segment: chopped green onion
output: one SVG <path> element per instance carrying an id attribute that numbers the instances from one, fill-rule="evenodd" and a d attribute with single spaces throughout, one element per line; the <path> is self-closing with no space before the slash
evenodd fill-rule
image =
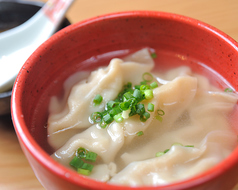
<path id="1" fill-rule="evenodd" d="M 136 105 L 137 101 L 136 103 L 132 105 L 130 109 L 129 108 L 130 111 L 128 115 L 130 117 L 137 114 L 136 112 L 137 108 L 136 110 Z"/>
<path id="2" fill-rule="evenodd" d="M 128 100 L 132 98 L 134 96 L 129 92 L 127 92 L 122 96 L 126 99 L 124 100 Z"/>
<path id="3" fill-rule="evenodd" d="M 101 95 L 99 94 L 97 94 L 93 100 L 94 105 L 96 106 L 100 104 L 101 104 L 101 103 L 103 99 Z"/>
<path id="4" fill-rule="evenodd" d="M 157 58 L 157 55 L 154 51 L 152 54 L 151 52 L 151 56 L 153 59 Z"/>
<path id="5" fill-rule="evenodd" d="M 147 82 L 145 81 L 141 81 L 140 84 L 143 85 L 147 85 Z"/>
<path id="6" fill-rule="evenodd" d="M 77 156 L 81 158 L 85 158 L 86 154 L 87 154 L 87 150 L 84 148 L 81 147 L 77 150 L 76 155 Z"/>
<path id="7" fill-rule="evenodd" d="M 194 147 L 194 145 L 186 145 L 183 147 Z"/>
<path id="8" fill-rule="evenodd" d="M 88 151 L 84 148 L 80 147 L 76 152 L 76 156 L 71 160 L 69 164 L 76 170 L 78 171 L 78 173 L 85 175 L 89 175 L 91 172 L 94 166 L 91 164 L 84 162 L 83 159 L 89 162 L 95 162 L 97 157 L 97 154 L 93 152 L 89 151 Z"/>
<path id="9" fill-rule="evenodd" d="M 85 160 L 93 162 L 95 162 L 97 157 L 97 154 L 93 152 L 88 151 L 86 155 Z"/>
<path id="10" fill-rule="evenodd" d="M 167 149 L 163 152 L 166 153 L 171 149 Z"/>
<path id="11" fill-rule="evenodd" d="M 157 111 L 158 116 L 157 114 L 155 117 L 156 119 L 161 122 L 163 121 L 163 118 L 162 117 L 165 113 L 163 110 L 159 109 Z"/>
<path id="12" fill-rule="evenodd" d="M 118 114 L 122 112 L 122 109 L 118 106 L 115 107 L 110 110 L 109 109 L 109 114 L 113 117 Z"/>
<path id="13" fill-rule="evenodd" d="M 156 153 L 156 157 L 162 156 L 163 155 L 167 153 L 170 149 L 167 149 L 162 152 L 158 152 Z M 183 146 L 183 144 L 179 143 L 173 143 L 172 146 Z M 194 147 L 194 145 L 186 145 L 183 147 Z"/>
<path id="14" fill-rule="evenodd" d="M 140 90 L 141 85 L 135 85 L 134 88 L 138 90 Z M 146 85 L 145 83 L 144 85 Z"/>
<path id="15" fill-rule="evenodd" d="M 94 166 L 92 164 L 84 163 L 81 168 L 87 170 L 89 170 L 91 172 Z"/>
<path id="16" fill-rule="evenodd" d="M 108 102 L 106 108 L 107 109 L 111 109 L 115 107 L 117 104 L 118 106 L 118 102 L 112 101 L 112 100 Z"/>
<path id="17" fill-rule="evenodd" d="M 84 175 L 89 176 L 91 172 L 90 171 L 86 169 L 78 168 L 77 171 L 78 173 Z"/>
<path id="18" fill-rule="evenodd" d="M 128 119 L 130 115 L 131 110 L 130 109 L 122 112 L 122 116 L 124 119 Z"/>
<path id="19" fill-rule="evenodd" d="M 130 107 L 130 102 L 128 101 L 124 101 L 126 102 L 121 102 L 120 104 L 120 108 L 124 111 L 129 109 Z"/>
<path id="20" fill-rule="evenodd" d="M 234 91 L 230 88 L 227 88 L 223 91 L 226 92 L 232 92 Z"/>
<path id="21" fill-rule="evenodd" d="M 122 122 L 124 119 L 125 118 L 123 118 L 121 113 L 118 114 L 114 116 L 114 120 L 118 123 Z"/>
<path id="22" fill-rule="evenodd" d="M 183 146 L 183 144 L 179 143 L 173 143 L 172 146 Z"/>
<path id="23" fill-rule="evenodd" d="M 141 85 L 140 88 L 140 90 L 145 90 L 150 89 L 150 86 L 148 85 Z"/>
<path id="24" fill-rule="evenodd" d="M 153 89 L 158 87 L 158 83 L 156 82 L 152 82 L 150 85 L 151 88 Z"/>
<path id="25" fill-rule="evenodd" d="M 95 112 L 91 114 L 90 118 L 93 123 L 100 123 L 102 119 L 102 114 L 99 112 Z"/>
<path id="26" fill-rule="evenodd" d="M 71 160 L 71 162 L 69 164 L 76 169 L 80 168 L 80 166 L 81 168 L 84 163 L 82 159 L 76 156 Z"/>
<path id="27" fill-rule="evenodd" d="M 146 82 L 151 82 L 153 79 L 153 77 L 151 73 L 145 72 L 142 76 L 143 80 Z"/>
<path id="28" fill-rule="evenodd" d="M 135 89 L 133 93 L 133 95 L 136 99 L 140 100 L 142 97 L 141 91 L 137 89 Z"/>
<path id="29" fill-rule="evenodd" d="M 144 112 L 143 115 L 140 116 L 140 120 L 143 122 L 147 121 L 146 120 L 150 118 L 150 114 L 148 112 Z"/>
<path id="30" fill-rule="evenodd" d="M 156 157 L 159 157 L 165 154 L 164 152 L 157 152 L 156 155 Z"/>
<path id="31" fill-rule="evenodd" d="M 150 89 L 148 89 L 144 91 L 145 97 L 145 99 L 149 100 L 153 98 L 153 91 Z"/>
<path id="32" fill-rule="evenodd" d="M 103 119 L 100 123 L 100 127 L 102 128 L 106 128 L 108 125 Z"/>
<path id="33" fill-rule="evenodd" d="M 145 111 L 145 109 L 144 104 L 138 104 L 136 107 L 136 112 L 138 115 L 142 115 Z"/>
<path id="34" fill-rule="evenodd" d="M 145 122 L 150 116 L 149 112 L 154 112 L 154 105 L 149 102 L 147 108 L 148 112 L 145 111 L 145 104 L 141 103 L 144 100 L 149 100 L 154 97 L 152 89 L 158 86 L 157 82 L 152 82 L 150 85 L 146 83 L 153 80 L 153 74 L 146 72 L 142 75 L 143 80 L 140 84 L 133 87 L 131 81 L 124 85 L 122 90 L 115 99 L 107 102 L 103 112 L 94 112 L 90 117 L 90 123 L 97 123 L 102 127 L 100 128 L 105 128 L 114 121 L 121 122 L 126 119 L 135 115 L 139 115 L 142 122 Z M 158 114 L 155 118 L 162 122 L 162 117 L 160 117 L 164 115 L 164 110 L 157 110 L 157 114 Z M 101 95 L 97 95 L 94 100 L 94 104 L 99 104 L 102 100 Z"/>
<path id="35" fill-rule="evenodd" d="M 103 119 L 106 124 L 110 124 L 113 120 L 113 116 L 112 118 L 111 115 L 109 113 L 105 115 L 104 114 Z"/>
<path id="36" fill-rule="evenodd" d="M 160 116 L 158 115 L 154 117 L 156 118 L 156 119 L 161 122 L 163 121 L 163 118 Z"/>
<path id="37" fill-rule="evenodd" d="M 132 84 L 133 83 L 129 82 L 123 87 L 128 88 L 132 88 Z"/>
<path id="38" fill-rule="evenodd" d="M 149 112 L 153 112 L 154 110 L 154 104 L 150 103 L 148 103 L 148 105 L 147 109 Z"/>
<path id="39" fill-rule="evenodd" d="M 137 136 L 141 136 L 144 135 L 143 131 L 140 131 L 136 133 Z"/>
<path id="40" fill-rule="evenodd" d="M 124 84 L 124 89 L 120 92 L 115 100 L 115 102 L 122 102 L 123 100 L 123 95 L 127 92 L 132 92 L 133 93 L 132 85 L 129 81 L 125 86 Z"/>
<path id="41" fill-rule="evenodd" d="M 165 113 L 163 110 L 159 109 L 158 108 L 157 113 L 159 116 L 163 116 Z"/>

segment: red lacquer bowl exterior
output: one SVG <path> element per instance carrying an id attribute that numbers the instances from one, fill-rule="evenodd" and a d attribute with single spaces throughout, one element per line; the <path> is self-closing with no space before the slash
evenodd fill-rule
<path id="1" fill-rule="evenodd" d="M 52 151 L 47 143 L 45 123 L 47 119 L 49 98 L 53 95 L 62 93 L 62 82 L 71 74 L 80 70 L 95 68 L 94 61 L 98 56 L 113 51 L 121 54 L 119 50 L 132 49 L 138 49 L 146 46 L 180 55 L 193 58 L 207 65 L 219 73 L 231 83 L 236 90 L 238 90 L 238 83 L 236 75 L 238 74 L 238 43 L 222 32 L 202 22 L 182 16 L 169 13 L 142 11 L 132 11 L 130 12 L 116 13 L 102 16 L 84 21 L 70 26 L 60 31 L 54 35 L 37 49 L 26 62 L 19 73 L 13 89 L 12 100 L 12 117 L 14 125 L 19 141 L 24 152 L 37 177 L 44 187 L 51 190 L 70 189 L 84 189 L 117 190 L 121 189 L 126 190 L 135 189 L 130 187 L 115 186 L 95 181 L 86 177 L 81 176 L 59 164 L 52 159 L 49 154 Z M 232 154 L 221 163 L 202 174 L 187 180 L 165 186 L 149 187 L 141 187 L 136 189 L 147 190 L 165 190 L 180 189 L 207 190 L 216 189 L 225 190 L 232 189 L 238 181 L 238 148 L 236 148 Z"/>

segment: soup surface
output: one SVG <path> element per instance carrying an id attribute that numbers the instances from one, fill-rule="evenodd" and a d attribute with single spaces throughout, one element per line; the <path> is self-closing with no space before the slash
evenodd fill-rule
<path id="1" fill-rule="evenodd" d="M 56 96 L 52 97 L 49 108 L 49 114 L 47 126 L 48 142 L 54 150 L 52 157 L 67 167 L 74 169 L 81 175 L 86 175 L 99 181 L 122 185 L 139 186 L 166 184 L 191 177 L 207 170 L 222 161 L 233 151 L 237 144 L 237 138 L 229 118 L 235 108 L 238 96 L 233 92 L 228 83 L 214 72 L 208 69 L 216 79 L 210 80 L 200 73 L 201 69 L 196 73 L 188 66 L 164 64 L 164 60 L 160 60 L 165 66 L 161 67 L 153 62 L 159 54 L 151 53 L 151 49 L 145 48 L 124 58 L 113 58 L 107 66 L 99 68 L 92 72 L 82 71 L 71 76 L 64 84 L 64 96 L 60 98 Z"/>

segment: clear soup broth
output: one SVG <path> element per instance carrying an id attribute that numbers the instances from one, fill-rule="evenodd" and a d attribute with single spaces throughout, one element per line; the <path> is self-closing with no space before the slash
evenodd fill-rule
<path id="1" fill-rule="evenodd" d="M 67 94 L 65 95 L 63 84 L 66 78 L 80 71 L 91 71 L 96 69 L 102 66 L 107 66 L 112 58 L 122 58 L 133 53 L 138 50 L 120 50 L 99 55 L 90 57 L 90 58 L 84 61 L 77 68 L 79 69 L 72 72 L 73 68 L 68 68 L 65 72 L 63 77 L 59 76 L 52 81 L 48 88 L 42 96 L 35 110 L 33 119 L 31 127 L 31 132 L 35 139 L 44 150 L 49 154 L 53 154 L 56 150 L 48 143 L 47 134 L 47 130 L 48 126 L 47 123 L 49 112 L 48 108 L 50 101 L 50 97 L 55 96 L 62 100 L 68 95 L 72 86 L 78 82 L 79 78 L 74 76 L 67 84 Z M 156 57 L 153 58 L 155 65 L 152 71 L 154 73 L 165 73 L 174 68 L 182 66 L 186 66 L 190 68 L 195 73 L 204 76 L 208 78 L 210 83 L 215 87 L 223 91 L 228 88 L 232 89 L 232 93 L 236 93 L 233 87 L 218 73 L 214 70 L 205 65 L 207 64 L 194 59 L 188 55 L 184 55 L 173 53 L 175 52 L 162 51 L 159 49 L 150 49 L 150 53 L 156 52 Z M 232 112 L 229 116 L 229 124 L 232 131 L 237 135 L 238 129 L 236 124 L 238 116 L 237 105 L 235 105 Z M 138 146 L 144 146 L 136 139 L 135 142 L 130 144 L 126 149 L 129 153 L 133 147 Z M 38 137 L 37 134 L 44 129 L 44 139 Z M 149 141 L 148 137 L 145 135 L 140 138 L 146 140 L 144 141 Z M 122 163 L 117 169 L 122 170 L 124 166 Z M 183 114 L 182 118 L 186 123 L 186 114 Z M 38 117 L 42 118 L 42 123 L 37 122 L 35 121 L 39 121 Z M 124 161 L 116 159 L 119 163 Z M 124 154 L 119 151 L 119 154 L 124 155 Z M 38 110 L 42 110 L 43 108 L 43 112 Z M 38 114 L 43 113 L 45 114 Z"/>

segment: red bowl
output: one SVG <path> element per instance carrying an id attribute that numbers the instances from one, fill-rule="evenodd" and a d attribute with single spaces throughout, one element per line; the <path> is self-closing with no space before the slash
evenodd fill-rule
<path id="1" fill-rule="evenodd" d="M 145 47 L 150 47 L 156 49 L 159 55 L 155 66 L 165 69 L 175 65 L 188 65 L 197 72 L 210 76 L 207 66 L 220 74 L 238 91 L 238 83 L 237 79 L 238 69 L 238 44 L 228 36 L 215 28 L 204 23 L 193 19 L 182 16 L 169 13 L 142 11 L 130 11 L 132 12 L 115 13 L 94 18 L 69 26 L 54 35 L 37 49 L 26 62 L 19 73 L 13 88 L 12 103 L 12 117 L 16 132 L 23 150 L 38 179 L 46 189 L 78 189 L 122 190 L 137 189 L 150 190 L 161 189 L 165 190 L 178 189 L 191 189 L 195 190 L 200 189 L 222 189 L 226 190 L 230 189 L 236 185 L 238 181 L 238 148 L 235 149 L 231 155 L 219 164 L 207 171 L 190 179 L 167 185 L 152 187 L 144 187 L 136 188 L 111 185 L 93 180 L 89 178 L 79 175 L 56 162 L 49 156 L 52 151 L 47 142 L 47 130 L 45 126 L 48 115 L 48 108 L 49 100 L 52 95 L 60 95 L 63 90 L 62 84 L 64 80 L 72 74 L 80 70 L 91 70 L 99 66 L 107 63 L 111 58 L 123 56 L 138 49 Z M 212 82 L 219 87 L 221 84 L 214 80 L 210 77 Z M 236 112 L 234 115 L 234 123 L 238 119 Z"/>

